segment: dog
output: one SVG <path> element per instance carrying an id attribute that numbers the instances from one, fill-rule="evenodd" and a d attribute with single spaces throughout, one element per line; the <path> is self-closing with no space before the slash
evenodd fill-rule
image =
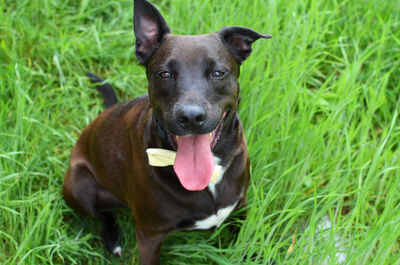
<path id="1" fill-rule="evenodd" d="M 122 249 L 118 242 L 121 232 L 111 211 L 119 207 L 128 207 L 132 210 L 139 255 L 141 264 L 159 264 L 160 249 L 163 239 L 171 232 L 186 230 L 205 230 L 218 227 L 231 212 L 248 204 L 246 194 L 250 176 L 249 168 L 250 162 L 242 124 L 237 112 L 239 101 L 239 86 L 238 81 L 240 64 L 252 53 L 252 43 L 258 39 L 272 37 L 244 27 L 224 27 L 216 33 L 200 35 L 172 35 L 167 23 L 155 7 L 146 0 L 134 0 L 134 12 L 135 54 L 140 63 L 145 66 L 148 82 L 148 94 L 126 102 L 116 104 L 116 98 L 111 86 L 107 84 L 99 85 L 108 108 L 83 130 L 72 151 L 63 186 L 63 198 L 69 206 L 88 216 L 99 218 L 103 224 L 102 239 L 108 251 L 120 256 Z M 92 81 L 102 81 L 97 76 L 91 75 Z"/>

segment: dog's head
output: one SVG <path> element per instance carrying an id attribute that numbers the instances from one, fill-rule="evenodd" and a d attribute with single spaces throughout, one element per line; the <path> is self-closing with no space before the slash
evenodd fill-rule
<path id="1" fill-rule="evenodd" d="M 169 136 L 171 144 L 177 149 L 185 149 L 183 141 L 188 141 L 187 145 L 199 146 L 199 150 L 204 147 L 199 143 L 208 141 L 209 149 L 214 147 L 218 139 L 225 120 L 232 118 L 236 110 L 239 99 L 239 87 L 238 80 L 240 64 L 250 55 L 252 43 L 260 38 L 271 38 L 271 36 L 260 34 L 248 28 L 236 27 L 225 27 L 216 33 L 200 35 L 173 35 L 164 19 L 154 6 L 145 0 L 134 0 L 134 28 L 136 39 L 136 55 L 141 64 L 145 65 L 149 84 L 148 91 L 153 108 L 153 112 Z"/>

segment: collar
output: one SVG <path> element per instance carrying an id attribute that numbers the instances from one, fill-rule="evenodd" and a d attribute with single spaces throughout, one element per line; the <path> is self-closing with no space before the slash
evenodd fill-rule
<path id="1" fill-rule="evenodd" d="M 155 167 L 160 167 L 173 166 L 175 161 L 176 156 L 176 152 L 174 151 L 164 149 L 156 148 L 147 148 L 146 151 L 148 157 L 149 165 Z M 222 176 L 222 172 L 224 171 L 221 165 L 218 164 L 219 160 L 218 158 L 214 157 L 215 163 L 214 169 L 211 177 L 210 182 L 211 184 L 215 184 L 219 181 Z"/>

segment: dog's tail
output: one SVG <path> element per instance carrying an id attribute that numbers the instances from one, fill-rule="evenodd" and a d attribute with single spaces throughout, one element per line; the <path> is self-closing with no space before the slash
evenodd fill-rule
<path id="1" fill-rule="evenodd" d="M 118 102 L 117 99 L 115 92 L 113 88 L 110 84 L 104 82 L 104 80 L 98 76 L 92 73 L 88 72 L 87 75 L 90 79 L 92 83 L 95 83 L 97 88 L 101 93 L 103 97 L 105 104 L 106 108 L 108 108 Z"/>

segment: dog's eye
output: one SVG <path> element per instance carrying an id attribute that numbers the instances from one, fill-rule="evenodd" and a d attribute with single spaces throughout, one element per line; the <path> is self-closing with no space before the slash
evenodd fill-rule
<path id="1" fill-rule="evenodd" d="M 159 73 L 159 76 L 163 79 L 170 79 L 172 78 L 172 74 L 170 72 L 166 71 L 163 71 Z"/>
<path id="2" fill-rule="evenodd" d="M 221 71 L 214 71 L 212 74 L 213 77 L 219 78 L 225 75 L 225 73 Z"/>

